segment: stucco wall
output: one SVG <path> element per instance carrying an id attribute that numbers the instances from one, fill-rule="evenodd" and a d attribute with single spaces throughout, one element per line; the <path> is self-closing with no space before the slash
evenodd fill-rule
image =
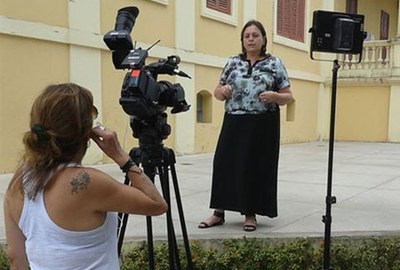
<path id="1" fill-rule="evenodd" d="M 372 86 L 354 85 L 352 86 L 342 86 L 338 88 L 337 97 L 337 123 L 336 136 L 338 140 L 363 141 L 386 141 L 388 136 L 388 119 L 389 105 L 390 87 L 386 86 Z"/>
<path id="2" fill-rule="evenodd" d="M 39 91 L 51 83 L 68 81 L 69 77 L 68 64 L 68 59 L 69 55 L 68 46 L 61 44 L 4 35 L 0 35 L 1 44 L 0 57 L 1 61 L 0 68 L 0 120 L 2 132 L 0 132 L 0 172 L 9 172 L 16 168 L 16 162 L 19 158 L 19 154 L 22 148 L 21 140 L 23 133 L 28 130 L 30 109 L 34 98 L 38 95 Z"/>

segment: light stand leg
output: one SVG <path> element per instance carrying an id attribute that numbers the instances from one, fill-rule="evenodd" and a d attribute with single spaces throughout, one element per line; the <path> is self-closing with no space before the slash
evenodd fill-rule
<path id="1" fill-rule="evenodd" d="M 326 206 L 326 212 L 323 218 L 323 222 L 325 225 L 324 253 L 323 270 L 331 270 L 330 263 L 330 254 L 331 232 L 331 225 L 332 221 L 331 210 L 331 205 L 336 203 L 336 197 L 332 196 L 332 181 L 333 161 L 335 126 L 336 103 L 337 81 L 337 72 L 340 67 L 338 60 L 334 60 L 332 72 L 333 72 L 332 81 L 332 88 L 331 107 L 330 130 L 329 144 L 328 173 L 327 185 Z"/>

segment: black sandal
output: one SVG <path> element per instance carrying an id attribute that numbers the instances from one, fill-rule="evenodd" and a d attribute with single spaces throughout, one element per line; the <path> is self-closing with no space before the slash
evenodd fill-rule
<path id="1" fill-rule="evenodd" d="M 254 218 L 254 223 L 252 224 L 244 224 L 243 226 L 243 230 L 246 232 L 252 232 L 256 230 L 257 222 L 255 215 Z"/>
<path id="2" fill-rule="evenodd" d="M 213 215 L 217 217 L 221 218 L 219 221 L 212 224 L 208 224 L 205 222 L 201 222 L 198 226 L 199 229 L 211 228 L 212 227 L 223 225 L 225 221 L 224 216 L 225 218 L 225 213 L 223 212 L 214 211 Z"/>

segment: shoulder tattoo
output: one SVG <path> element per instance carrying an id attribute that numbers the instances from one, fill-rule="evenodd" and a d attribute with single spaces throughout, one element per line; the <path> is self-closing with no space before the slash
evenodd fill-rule
<path id="1" fill-rule="evenodd" d="M 90 175 L 86 172 L 84 171 L 79 173 L 71 179 L 70 183 L 71 189 L 72 194 L 77 193 L 80 191 L 85 190 L 86 190 L 88 185 L 90 182 Z"/>

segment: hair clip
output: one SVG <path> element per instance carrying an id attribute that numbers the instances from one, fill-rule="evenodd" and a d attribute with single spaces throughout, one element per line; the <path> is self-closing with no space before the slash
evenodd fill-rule
<path id="1" fill-rule="evenodd" d="M 40 124 L 33 124 L 31 128 L 31 132 L 35 133 L 40 141 L 46 141 L 50 140 L 50 136 L 49 135 L 46 131 L 44 127 Z"/>

